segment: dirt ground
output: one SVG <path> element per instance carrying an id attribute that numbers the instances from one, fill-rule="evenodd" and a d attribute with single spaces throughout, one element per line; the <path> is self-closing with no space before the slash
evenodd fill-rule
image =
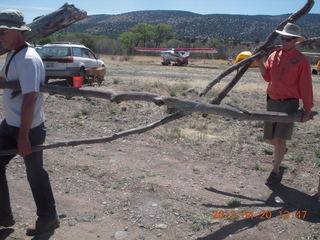
<path id="1" fill-rule="evenodd" d="M 320 162 L 320 128 L 319 117 L 305 124 L 297 124 L 293 140 L 288 143 L 288 151 L 283 162 L 286 169 L 282 185 L 272 190 L 263 185 L 271 170 L 272 148 L 262 141 L 262 123 L 241 121 L 214 115 L 204 117 L 200 114 L 193 114 L 143 134 L 130 136 L 109 143 L 45 150 L 45 166 L 49 173 L 55 196 L 61 224 L 55 231 L 32 238 L 25 235 L 26 226 L 35 220 L 35 207 L 26 178 L 24 165 L 20 156 L 13 159 L 8 168 L 8 174 L 12 204 L 16 223 L 12 228 L 0 228 L 0 239 L 15 240 L 29 239 L 88 240 L 98 239 L 109 240 L 181 240 L 214 240 L 225 239 L 250 240 L 258 239 L 265 240 L 320 239 L 320 206 L 312 196 L 316 195 Z M 209 60 L 191 60 L 188 67 L 161 66 L 159 57 L 138 57 L 126 59 L 122 57 L 103 57 L 107 67 L 107 76 L 102 85 L 84 86 L 84 88 L 118 92 L 123 91 L 140 91 L 204 102 L 208 102 L 233 76 L 226 78 L 204 97 L 200 98 L 196 94 L 228 66 L 226 62 Z M 47 134 L 47 143 L 75 139 L 108 136 L 120 131 L 145 125 L 167 116 L 166 108 L 143 102 L 124 102 L 117 104 L 101 99 L 76 97 L 69 99 L 62 96 L 45 94 L 45 107 Z M 251 111 L 263 111 L 265 104 L 265 85 L 257 69 L 249 69 L 241 81 L 230 93 L 221 105 L 229 103 Z M 319 76 L 313 76 L 316 110 L 320 100 Z"/>

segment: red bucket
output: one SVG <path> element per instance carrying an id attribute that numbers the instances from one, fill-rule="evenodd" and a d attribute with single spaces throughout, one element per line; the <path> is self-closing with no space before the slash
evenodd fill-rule
<path id="1" fill-rule="evenodd" d="M 76 88 L 81 88 L 82 86 L 83 81 L 83 77 L 81 76 L 74 76 L 73 79 L 73 87 Z"/>

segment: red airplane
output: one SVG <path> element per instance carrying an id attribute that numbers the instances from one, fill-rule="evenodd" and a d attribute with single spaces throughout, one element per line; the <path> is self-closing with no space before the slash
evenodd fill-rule
<path id="1" fill-rule="evenodd" d="M 190 55 L 189 51 L 198 52 L 203 52 L 212 53 L 217 52 L 212 48 L 146 48 L 138 47 L 133 49 L 137 50 L 135 51 L 148 52 L 159 52 L 163 59 L 162 64 L 163 65 L 170 65 L 172 61 L 174 63 L 171 65 L 178 66 L 185 66 L 188 64 L 188 60 Z"/>

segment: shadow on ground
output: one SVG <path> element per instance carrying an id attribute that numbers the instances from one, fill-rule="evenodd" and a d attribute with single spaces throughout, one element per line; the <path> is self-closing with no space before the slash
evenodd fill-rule
<path id="1" fill-rule="evenodd" d="M 31 239 L 34 240 L 49 240 L 51 236 L 55 235 L 54 234 L 54 230 L 50 230 L 48 231 L 43 233 L 35 236 Z M 4 229 L 0 229 L 0 240 L 4 240 L 8 238 L 14 231 L 14 229 L 12 228 L 2 228 Z M 16 239 L 15 237 L 14 239 Z"/>
<path id="2" fill-rule="evenodd" d="M 3 228 L 5 229 L 0 229 L 0 240 L 4 240 L 14 232 L 14 229 L 10 228 Z"/>
<path id="3" fill-rule="evenodd" d="M 242 216 L 242 219 L 233 222 L 204 237 L 197 238 L 200 240 L 217 240 L 224 239 L 230 235 L 241 232 L 254 227 L 260 223 L 276 217 L 287 217 L 289 213 L 295 212 L 295 217 L 303 221 L 315 223 L 320 223 L 320 203 L 318 203 L 315 196 L 311 196 L 292 188 L 280 184 L 279 186 L 271 188 L 272 192 L 266 200 L 257 199 L 241 195 L 221 191 L 214 188 L 205 188 L 209 191 L 215 193 L 233 197 L 240 199 L 255 201 L 255 204 L 242 204 L 237 207 L 278 207 L 280 208 L 272 211 L 267 211 L 261 214 L 255 216 L 248 213 L 246 217 Z M 207 207 L 214 208 L 227 209 L 232 207 L 207 204 L 203 205 Z M 276 203 L 276 197 L 282 199 L 281 203 Z M 257 201 L 261 201 L 261 203 L 256 203 Z"/>

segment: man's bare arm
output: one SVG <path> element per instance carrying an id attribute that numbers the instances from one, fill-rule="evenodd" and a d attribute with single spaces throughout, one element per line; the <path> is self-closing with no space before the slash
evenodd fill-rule
<path id="1" fill-rule="evenodd" d="M 33 119 L 33 115 L 35 106 L 35 102 L 37 97 L 38 92 L 32 92 L 23 95 L 23 99 L 21 113 L 21 125 L 19 130 L 18 147 L 18 151 L 21 156 L 25 156 L 30 154 L 32 153 L 30 140 L 29 139 L 29 131 L 31 127 Z"/>
<path id="2" fill-rule="evenodd" d="M 265 74 L 266 70 L 264 62 L 264 57 L 261 58 L 256 60 L 260 71 L 262 76 Z"/>

